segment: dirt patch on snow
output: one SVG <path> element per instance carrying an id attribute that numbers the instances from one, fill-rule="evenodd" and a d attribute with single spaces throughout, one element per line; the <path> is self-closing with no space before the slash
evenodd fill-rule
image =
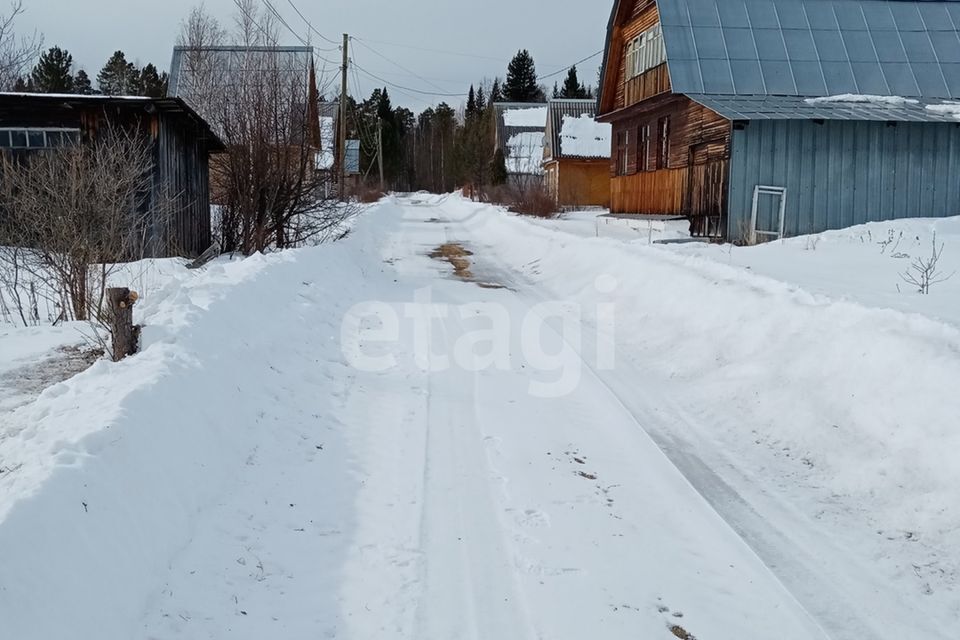
<path id="1" fill-rule="evenodd" d="M 697 640 L 696 637 L 691 634 L 683 628 L 678 625 L 675 625 L 670 628 L 671 633 L 676 637 L 682 640 Z"/>
<path id="2" fill-rule="evenodd" d="M 9 411 L 33 401 L 46 388 L 69 379 L 87 369 L 97 360 L 103 356 L 103 350 L 76 346 L 66 346 L 57 349 L 43 359 L 9 371 L 0 377 L 0 412 Z"/>
<path id="3" fill-rule="evenodd" d="M 470 269 L 470 257 L 474 254 L 458 243 L 445 243 L 432 251 L 429 256 L 434 259 L 447 261 L 453 266 L 455 275 L 462 280 L 473 280 L 473 275 Z"/>

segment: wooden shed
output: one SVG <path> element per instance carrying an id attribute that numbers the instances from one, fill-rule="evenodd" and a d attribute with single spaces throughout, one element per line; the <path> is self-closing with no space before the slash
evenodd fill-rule
<path id="1" fill-rule="evenodd" d="M 209 182 L 209 155 L 223 150 L 223 145 L 204 120 L 180 99 L 163 98 L 4 93 L 0 95 L 0 153 L 32 153 L 66 144 L 92 142 L 108 123 L 124 130 L 142 132 L 151 140 L 154 158 L 152 192 L 143 204 L 145 211 L 152 211 L 152 201 L 162 193 L 173 198 L 174 211 L 170 221 L 152 221 L 147 226 L 148 237 L 144 248 L 146 257 L 197 256 L 212 245 Z M 131 211 L 131 215 L 143 215 L 143 211 Z"/>
<path id="2" fill-rule="evenodd" d="M 598 119 L 613 124 L 611 210 L 616 213 L 688 216 L 693 235 L 748 241 L 823 231 L 870 221 L 915 216 L 960 215 L 960 187 L 953 172 L 960 164 L 960 125 L 949 102 L 960 95 L 960 2 L 929 0 L 619 0 L 614 3 L 607 36 Z"/>
<path id="3" fill-rule="evenodd" d="M 608 207 L 610 202 L 610 124 L 595 122 L 596 99 L 554 99 L 549 101 L 544 150 L 544 170 L 546 185 L 558 207 L 565 208 L 588 206 Z"/>

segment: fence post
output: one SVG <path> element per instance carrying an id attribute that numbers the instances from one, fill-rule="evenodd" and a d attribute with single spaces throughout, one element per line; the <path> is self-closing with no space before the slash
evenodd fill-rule
<path id="1" fill-rule="evenodd" d="M 128 288 L 108 288 L 107 293 L 107 299 L 110 311 L 110 327 L 112 338 L 112 357 L 114 361 L 119 361 L 136 353 L 138 348 L 139 334 L 139 327 L 133 326 L 133 307 L 139 295 Z"/>

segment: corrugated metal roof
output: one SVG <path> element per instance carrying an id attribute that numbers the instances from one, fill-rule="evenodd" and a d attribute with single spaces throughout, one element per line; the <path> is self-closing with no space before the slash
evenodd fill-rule
<path id="1" fill-rule="evenodd" d="M 563 153 L 563 146 L 561 142 L 561 136 L 564 116 L 575 118 L 585 115 L 594 116 L 597 111 L 597 103 L 595 99 L 551 99 L 548 104 L 548 116 L 546 126 L 546 133 L 544 153 L 544 160 L 574 157 Z"/>
<path id="2" fill-rule="evenodd" d="M 310 72 L 313 67 L 313 47 L 258 47 L 224 46 L 199 48 L 175 47 L 172 60 L 168 88 L 168 96 L 182 98 L 202 114 L 211 110 L 209 93 L 218 93 L 250 80 L 256 74 L 270 74 L 270 81 L 277 86 L 300 86 L 309 91 Z"/>
<path id="3" fill-rule="evenodd" d="M 690 98 L 730 120 L 844 120 L 906 122 L 947 122 L 960 123 L 960 119 L 948 113 L 929 109 L 928 106 L 941 104 L 941 101 L 905 100 L 887 104 L 870 100 L 869 96 L 856 96 L 861 102 L 845 100 L 841 97 L 836 100 L 813 99 L 794 96 L 748 96 L 726 95 L 687 94 Z M 956 107 L 960 112 L 960 103 Z"/>
<path id="4" fill-rule="evenodd" d="M 934 98 L 960 97 L 960 2 L 947 0 L 658 0 L 674 93 L 703 94 L 821 96 L 848 93 Z"/>

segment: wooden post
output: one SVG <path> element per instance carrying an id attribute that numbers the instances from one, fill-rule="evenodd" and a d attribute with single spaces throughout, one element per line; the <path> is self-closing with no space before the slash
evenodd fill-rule
<path id="1" fill-rule="evenodd" d="M 107 300 L 110 311 L 110 327 L 112 338 L 112 357 L 115 362 L 137 353 L 139 338 L 139 327 L 133 326 L 133 307 L 138 298 L 138 294 L 127 288 L 108 288 L 107 293 Z"/>
<path id="2" fill-rule="evenodd" d="M 339 181 L 339 195 L 341 200 L 346 200 L 346 169 L 345 165 L 346 159 L 347 116 L 348 98 L 347 94 L 348 88 L 349 46 L 349 35 L 343 33 L 341 79 L 341 86 L 339 120 L 339 133 L 337 145 L 337 165 Z"/>

